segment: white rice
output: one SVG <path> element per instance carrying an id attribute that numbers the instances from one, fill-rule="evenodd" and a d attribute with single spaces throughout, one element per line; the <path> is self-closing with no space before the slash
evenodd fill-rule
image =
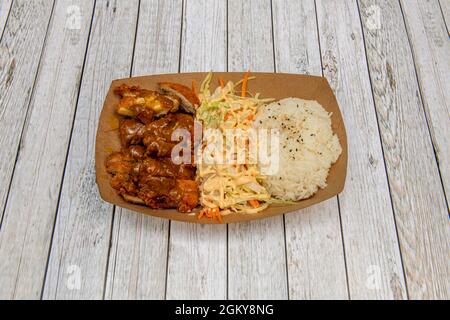
<path id="1" fill-rule="evenodd" d="M 331 116 L 317 101 L 309 101 L 296 98 L 288 98 L 262 107 L 258 111 L 256 119 L 254 123 L 256 128 L 275 129 L 280 130 L 280 152 L 278 172 L 274 175 L 267 176 L 263 183 L 272 196 L 282 200 L 296 201 L 310 197 L 320 189 L 327 186 L 326 182 L 331 165 L 336 162 L 342 152 L 338 137 L 333 132 L 331 126 Z"/>

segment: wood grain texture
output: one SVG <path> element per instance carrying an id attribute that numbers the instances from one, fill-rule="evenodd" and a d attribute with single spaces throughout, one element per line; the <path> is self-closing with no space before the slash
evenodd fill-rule
<path id="1" fill-rule="evenodd" d="M 26 116 L 44 42 L 53 6 L 53 1 L 27 1 L 16 0 L 12 6 L 9 19 L 0 42 L 0 147 L 1 151 L 0 156 L 0 222 L 2 216 L 18 149 L 22 130 Z"/>
<path id="2" fill-rule="evenodd" d="M 167 281 L 167 299 L 227 299 L 227 225 L 201 225 L 172 221 L 171 225 Z M 184 0 L 184 13 L 180 68 L 181 72 L 209 71 L 207 70 L 226 71 L 227 52 L 226 33 L 226 0 L 216 0 L 212 1 L 206 0 L 198 1 Z"/>
<path id="3" fill-rule="evenodd" d="M 286 272 L 285 237 L 284 231 L 283 216 L 278 216 L 274 218 L 229 225 L 228 244 L 228 282 L 230 299 L 288 299 L 287 276 Z M 228 5 L 228 63 L 229 71 L 241 71 L 245 70 L 274 72 L 274 57 L 271 18 L 271 4 L 270 0 L 258 1 L 245 1 L 229 0 Z"/>
<path id="4" fill-rule="evenodd" d="M 406 299 L 405 271 L 409 297 L 413 299 L 449 298 L 450 288 L 448 201 L 450 176 L 449 149 L 449 84 L 450 77 L 448 29 L 450 18 L 450 0 L 409 1 L 343 0 L 251 0 L 246 2 L 235 0 L 131 0 L 96 0 L 75 0 L 42 1 L 0 0 L 0 76 L 0 187 L 0 298 L 40 298 L 44 279 L 43 299 L 80 299 L 241 298 L 282 299 L 355 298 Z M 287 216 L 283 225 L 283 217 L 228 226 L 199 226 L 161 220 L 114 207 L 100 200 L 96 188 L 93 156 L 96 127 L 105 94 L 112 79 L 136 75 L 182 71 L 231 70 L 274 71 L 284 72 L 321 74 L 321 57 L 326 75 L 337 95 L 346 123 L 349 140 L 349 169 L 346 189 L 340 197 Z M 93 9 L 95 13 L 89 43 L 87 38 Z M 380 28 L 373 14 L 377 7 L 380 11 Z M 69 5 L 79 6 L 79 13 L 69 9 Z M 84 56 L 87 44 L 88 50 L 83 72 Z M 133 47 L 138 20 L 137 41 Z"/>
<path id="5" fill-rule="evenodd" d="M 12 4 L 13 1 L 11 0 L 2 0 L 0 3 L 0 37 L 2 34 L 8 18 Z"/>
<path id="6" fill-rule="evenodd" d="M 445 20 L 446 25 L 447 29 L 447 33 L 448 33 L 448 29 L 450 25 L 450 1 L 448 0 L 439 0 L 444 20 Z"/>
<path id="7" fill-rule="evenodd" d="M 273 20 L 275 51 L 275 56 L 276 72 L 295 73 L 317 75 L 322 76 L 322 71 L 321 60 L 318 35 L 317 30 L 316 13 L 314 0 L 309 0 L 300 2 L 285 0 L 272 0 L 273 12 Z"/>
<path id="8" fill-rule="evenodd" d="M 164 299 L 166 280 L 166 267 L 167 255 L 168 223 L 163 223 L 161 219 L 145 216 L 145 215 L 116 207 L 116 210 L 111 251 L 109 261 L 105 299 Z"/>
<path id="9" fill-rule="evenodd" d="M 9 295 L 14 294 L 14 298 L 39 298 L 42 289 L 61 181 L 63 174 L 72 122 L 77 98 L 80 80 L 94 4 L 93 0 L 77 0 L 79 26 L 67 24 L 67 8 L 75 2 L 68 0 L 63 0 L 55 5 L 52 21 L 49 28 L 46 45 L 44 49 L 27 120 L 24 131 L 5 212 L 5 219 L 0 236 L 0 255 L 1 267 L 7 274 L 16 272 L 16 277 L 9 277 L 14 283 L 2 283 L 2 294 Z"/>
<path id="10" fill-rule="evenodd" d="M 349 148 L 349 160 L 346 187 L 344 191 L 339 197 L 346 258 L 350 298 L 355 299 L 406 299 L 406 293 L 403 273 L 385 168 L 367 66 L 362 33 L 357 4 L 353 1 L 322 0 L 317 2 L 317 9 L 324 74 L 328 79 L 339 101 L 346 125 Z"/>
<path id="11" fill-rule="evenodd" d="M 144 215 L 116 207 L 116 211 L 113 234 L 112 247 L 109 261 L 106 297 L 112 299 L 163 299 L 165 295 L 168 243 L 169 221 Z M 145 0 L 140 2 L 139 21 L 134 58 L 133 75 L 143 75 L 163 73 L 173 73 L 178 71 L 182 12 L 182 1 Z"/>
<path id="12" fill-rule="evenodd" d="M 45 299 L 101 299 L 103 295 L 111 230 L 113 207 L 100 199 L 95 181 L 94 162 L 94 147 L 97 124 L 105 95 L 113 79 L 128 76 L 131 65 L 138 7 L 138 1 L 97 1 L 83 76 L 74 126 L 57 216 L 44 293 Z"/>
<path id="13" fill-rule="evenodd" d="M 437 158 L 448 202 L 450 194 L 450 102 L 450 41 L 444 21 L 441 19 L 439 3 L 435 1 L 401 1 L 409 38 L 411 43 L 414 60 L 430 131 L 432 137 Z M 407 37 L 403 32 L 399 37 Z"/>
<path id="14" fill-rule="evenodd" d="M 370 71 L 375 99 L 394 209 L 400 241 L 409 295 L 413 299 L 448 299 L 450 291 L 450 267 L 448 260 L 450 249 L 450 230 L 448 212 L 424 112 L 414 67 L 414 63 L 405 28 L 399 3 L 382 1 L 361 1 L 361 10 Z M 428 68 L 439 61 L 432 62 L 420 56 L 417 45 L 423 46 L 424 50 L 433 42 L 443 38 L 418 40 L 414 38 L 423 36 L 423 30 L 418 30 L 412 37 L 412 42 L 416 43 L 417 63 L 421 72 L 425 98 L 433 112 L 429 117 L 442 116 L 442 125 L 448 127 L 448 95 L 444 94 L 439 86 L 444 77 L 439 78 L 439 74 Z M 411 21 L 413 15 L 431 13 L 433 4 L 429 2 L 408 1 L 408 8 L 404 7 L 406 16 L 409 16 L 410 28 L 421 28 Z M 370 6 L 376 6 L 380 9 L 382 20 L 381 28 L 373 29 L 365 14 Z M 436 26 L 437 17 L 429 15 L 421 21 L 430 29 L 442 30 Z M 428 59 L 436 58 L 436 51 L 432 48 L 427 50 Z M 449 62 L 442 62 L 442 72 L 449 72 Z M 441 125 L 435 117 L 431 125 Z M 448 149 L 448 135 L 443 141 Z"/>
<path id="15" fill-rule="evenodd" d="M 338 204 L 336 198 L 313 207 L 286 215 L 285 219 L 289 288 L 289 298 L 294 299 L 348 299 L 346 274 Z M 298 2 L 294 1 L 277 0 L 273 2 L 273 19 L 275 51 L 276 72 L 303 73 L 322 76 L 321 58 L 317 30 L 315 5 L 313 0 Z"/>

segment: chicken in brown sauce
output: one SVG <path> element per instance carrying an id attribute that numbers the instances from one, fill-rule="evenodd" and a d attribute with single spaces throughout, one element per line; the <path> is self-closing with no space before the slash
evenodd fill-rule
<path id="1" fill-rule="evenodd" d="M 190 114 L 177 112 L 180 105 L 180 98 L 170 94 L 163 94 L 156 91 L 146 90 L 132 86 L 122 85 L 114 90 L 122 98 L 117 106 L 117 113 L 125 117 L 120 121 L 119 134 L 122 147 L 122 151 L 113 153 L 107 158 L 106 165 L 107 172 L 112 175 L 111 186 L 127 201 L 137 204 L 145 205 L 153 209 L 176 208 L 181 212 L 190 212 L 198 205 L 199 199 L 198 185 L 195 179 L 195 167 L 190 164 L 175 164 L 171 159 L 172 150 L 181 140 L 173 139 L 174 131 L 180 129 L 194 138 L 194 117 Z M 192 149 L 194 144 L 188 141 Z"/>
<path id="2" fill-rule="evenodd" d="M 173 95 L 163 94 L 156 91 L 141 89 L 136 86 L 129 86 L 124 84 L 116 88 L 114 92 L 122 97 L 117 107 L 117 112 L 121 115 L 139 119 L 141 121 L 145 124 L 151 122 L 156 117 L 160 117 L 172 112 L 178 111 L 180 104 L 180 99 Z"/>

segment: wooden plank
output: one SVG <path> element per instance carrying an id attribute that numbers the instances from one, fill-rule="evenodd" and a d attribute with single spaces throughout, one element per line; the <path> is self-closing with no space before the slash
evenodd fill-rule
<path id="1" fill-rule="evenodd" d="M 286 271 L 285 240 L 283 216 L 278 216 L 270 219 L 229 225 L 228 247 L 229 267 L 228 282 L 230 299 L 288 299 L 287 276 Z M 228 5 L 228 42 L 228 66 L 230 71 L 241 71 L 249 69 L 253 71 L 274 71 L 274 58 L 271 19 L 271 4 L 270 0 L 258 1 L 247 1 L 229 0 Z"/>
<path id="2" fill-rule="evenodd" d="M 347 180 L 344 192 L 339 196 L 349 287 L 350 299 L 406 299 L 406 293 L 401 261 L 383 157 L 367 66 L 362 31 L 356 2 L 339 0 L 329 1 L 319 0 L 317 4 L 318 23 L 324 73 L 334 90 L 340 104 L 346 125 L 349 147 L 349 159 Z"/>
<path id="3" fill-rule="evenodd" d="M 16 281 L 19 271 L 19 259 L 14 259 L 22 253 L 11 245 L 10 241 L 17 240 L 16 244 L 21 248 L 21 239 L 24 239 L 22 235 L 7 234 L 19 221 L 7 214 L 3 217 L 8 191 L 17 153 L 23 126 L 26 116 L 45 37 L 53 5 L 52 3 L 16 1 L 5 29 L 0 45 L 0 146 L 2 151 L 0 155 L 0 222 L 3 216 L 0 234 L 0 286 L 0 298 L 7 299 L 13 298 L 16 285 Z M 21 198 L 24 202 L 28 200 Z"/>
<path id="4" fill-rule="evenodd" d="M 447 33 L 449 33 L 448 29 L 450 25 L 450 1 L 448 0 L 439 0 L 443 16 L 447 29 Z"/>
<path id="5" fill-rule="evenodd" d="M 285 219 L 289 288 L 289 298 L 294 299 L 348 299 L 347 284 L 338 202 L 336 198 L 313 207 L 286 215 Z M 299 2 L 293 1 L 275 0 L 273 4 L 273 14 L 276 70 L 280 72 L 322 75 L 321 60 L 317 29 L 315 4 L 313 0 Z"/>
<path id="6" fill-rule="evenodd" d="M 167 299 L 227 299 L 227 230 L 226 225 L 197 225 L 171 221 L 168 271 L 167 278 Z M 225 71 L 227 58 L 226 15 L 226 0 L 213 0 L 192 1 L 186 0 L 184 4 L 184 18 L 181 53 L 181 72 L 189 72 L 213 70 L 218 71 Z"/>
<path id="7" fill-rule="evenodd" d="M 3 31 L 7 21 L 10 11 L 12 4 L 12 0 L 2 0 L 0 3 L 0 37 L 3 33 Z"/>
<path id="8" fill-rule="evenodd" d="M 1 151 L 0 156 L 0 221 L 1 221 L 19 144 L 22 130 L 26 116 L 37 71 L 45 37 L 53 6 L 53 2 L 45 1 L 30 1 L 18 0 L 13 3 L 9 19 L 0 42 L 0 147 Z"/>
<path id="9" fill-rule="evenodd" d="M 0 259 L 1 267 L 9 276 L 6 282 L 2 282 L 1 289 L 2 295 L 11 296 L 15 298 L 39 298 L 42 289 L 61 181 L 64 168 L 78 92 L 94 4 L 94 0 L 80 0 L 76 2 L 65 0 L 56 3 L 45 46 L 42 56 L 40 68 L 30 106 L 30 111 L 22 138 L 21 145 L 5 212 L 5 220 L 0 237 Z M 67 21 L 67 9 L 75 3 L 77 7 L 71 7 L 78 21 Z"/>
<path id="10" fill-rule="evenodd" d="M 382 1 L 361 1 L 361 11 L 369 65 L 389 180 L 408 287 L 409 297 L 413 299 L 445 299 L 450 297 L 450 266 L 447 261 L 450 250 L 450 229 L 448 223 L 448 212 L 424 112 L 414 67 L 414 63 L 399 3 Z M 448 42 L 443 36 L 443 26 L 436 23 L 441 22 L 436 1 L 409 1 L 404 9 L 417 59 L 416 64 L 420 72 L 425 101 L 433 129 L 442 127 L 444 132 L 435 132 L 434 138 L 440 139 L 439 134 L 448 134 L 449 106 L 448 83 L 450 79 L 448 55 L 450 48 Z M 377 7 L 382 18 L 381 28 L 374 28 L 366 14 L 371 6 Z M 442 136 L 443 140 L 436 140 L 438 148 L 445 146 L 448 153 L 448 136 Z M 444 154 L 444 170 L 448 170 L 448 154 Z M 437 52 L 439 42 L 442 47 L 441 52 Z"/>
<path id="11" fill-rule="evenodd" d="M 285 0 L 273 0 L 273 19 L 275 50 L 275 60 L 277 72 L 298 73 L 303 74 L 322 75 L 322 70 L 320 52 L 317 30 L 316 13 L 314 0 L 308 0 L 300 2 Z"/>
<path id="12" fill-rule="evenodd" d="M 450 133 L 449 119 L 450 111 L 450 92 L 449 88 L 450 78 L 450 44 L 445 24 L 441 17 L 439 3 L 435 1 L 422 2 L 414 1 L 406 3 L 401 1 L 407 30 L 411 45 L 425 109 L 434 146 L 448 202 L 450 194 L 450 145 L 449 141 Z M 401 37 L 407 37 L 403 33 Z"/>
<path id="13" fill-rule="evenodd" d="M 108 270 L 106 297 L 110 299 L 163 299 L 165 295 L 167 262 L 169 221 L 140 214 L 123 209 L 117 208 L 115 218 L 113 235 L 119 235 L 113 238 Z M 179 63 L 180 39 L 182 11 L 182 1 L 145 0 L 140 3 L 139 21 L 134 58 L 133 75 L 142 75 L 177 72 Z"/>
<path id="14" fill-rule="evenodd" d="M 138 8 L 138 0 L 134 1 L 97 1 L 83 76 L 71 142 L 55 227 L 44 292 L 44 299 L 99 299 L 103 297 L 111 229 L 113 207 L 100 199 L 95 181 L 94 152 L 96 129 L 104 98 L 112 80 L 116 78 L 127 77 L 130 71 Z"/>
<path id="15" fill-rule="evenodd" d="M 151 218 L 138 213 L 123 209 L 116 208 L 113 236 L 111 244 L 111 251 L 109 261 L 105 299 L 164 299 L 166 280 L 166 272 L 168 228 L 168 223 L 163 220 L 155 218 Z"/>

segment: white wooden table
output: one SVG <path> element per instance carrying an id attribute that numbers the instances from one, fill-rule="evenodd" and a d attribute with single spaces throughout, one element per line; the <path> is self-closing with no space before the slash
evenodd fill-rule
<path id="1" fill-rule="evenodd" d="M 449 211 L 450 181 L 450 45 L 448 30 L 450 23 L 450 0 L 271 0 L 130 0 L 0 0 L 0 298 L 11 299 L 303 299 L 450 299 L 450 234 Z M 344 115 L 349 141 L 349 169 L 345 191 L 336 198 L 294 214 L 241 224 L 209 226 L 192 225 L 140 215 L 100 201 L 95 181 L 93 153 L 97 122 L 106 92 L 112 79 L 148 74 L 211 70 L 220 71 L 254 71 L 304 73 L 325 76 L 333 87 Z"/>

